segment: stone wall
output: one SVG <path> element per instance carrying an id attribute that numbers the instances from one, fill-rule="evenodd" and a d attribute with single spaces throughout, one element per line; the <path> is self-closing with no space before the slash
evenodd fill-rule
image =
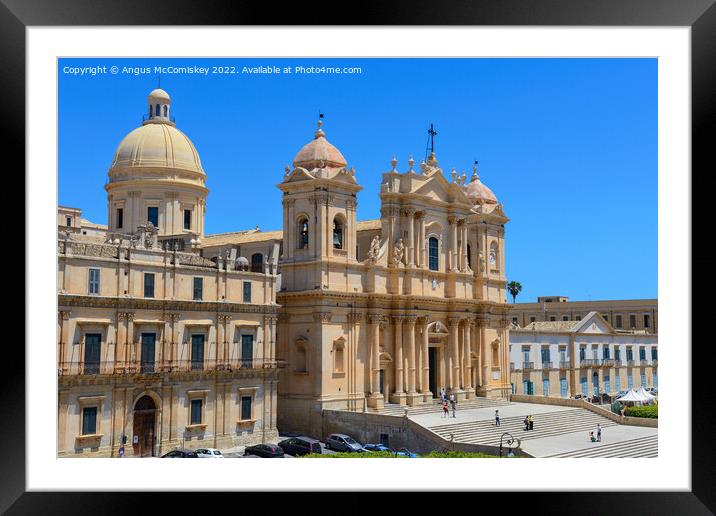
<path id="1" fill-rule="evenodd" d="M 323 410 L 323 431 L 320 438 L 324 440 L 332 433 L 343 433 L 351 436 L 362 443 L 381 443 L 381 434 L 387 437 L 387 446 L 397 450 L 404 448 L 416 453 L 422 454 L 434 451 L 451 451 L 478 452 L 495 455 L 499 455 L 499 447 L 493 446 L 462 443 L 452 443 L 406 417 L 361 412 Z M 515 455 L 529 457 L 529 455 L 521 450 L 514 450 Z M 506 453 L 506 447 L 502 452 Z"/>
<path id="2" fill-rule="evenodd" d="M 620 424 L 635 426 L 657 428 L 658 426 L 658 419 L 622 416 L 612 413 L 609 409 L 602 406 L 593 404 L 583 399 L 559 398 L 529 395 L 511 394 L 509 400 L 515 402 L 565 406 L 580 408 L 584 408 L 600 415 Z"/>

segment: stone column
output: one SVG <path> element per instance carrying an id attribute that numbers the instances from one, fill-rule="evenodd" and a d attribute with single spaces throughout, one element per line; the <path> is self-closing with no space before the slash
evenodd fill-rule
<path id="1" fill-rule="evenodd" d="M 394 355 L 395 375 L 395 397 L 397 403 L 404 403 L 403 369 L 403 359 L 402 328 L 403 316 L 393 316 L 394 328 L 394 341 L 395 351 Z"/>
<path id="2" fill-rule="evenodd" d="M 371 331 L 371 392 L 368 401 L 368 406 L 375 408 L 382 408 L 384 401 L 382 393 L 380 391 L 380 369 L 379 346 L 379 335 L 381 316 L 377 314 L 370 314 L 369 320 Z"/>
<path id="3" fill-rule="evenodd" d="M 417 317 L 413 315 L 410 315 L 405 318 L 407 324 L 406 331 L 407 332 L 406 339 L 408 358 L 408 393 L 410 398 L 409 401 L 412 405 L 413 398 L 415 398 L 417 394 L 416 387 L 416 360 L 415 337 L 415 324 Z"/>
<path id="4" fill-rule="evenodd" d="M 411 268 L 414 264 L 415 243 L 414 236 L 414 218 L 415 210 L 411 208 L 407 208 L 404 213 L 408 224 L 408 239 L 407 262 L 407 266 Z"/>
<path id="5" fill-rule="evenodd" d="M 456 225 L 457 219 L 452 215 L 448 217 L 449 229 L 450 241 L 448 249 L 448 263 L 447 270 L 454 270 L 456 267 L 456 261 L 457 253 L 456 249 L 457 239 L 457 227 Z"/>
<path id="6" fill-rule="evenodd" d="M 472 334 L 472 327 L 474 324 L 474 320 L 470 319 L 465 322 L 464 330 L 465 334 L 464 343 L 465 356 L 464 363 L 464 379 L 463 384 L 468 398 L 471 398 L 474 394 L 474 388 L 472 384 L 472 375 L 471 352 L 472 348 L 471 344 Z"/>
<path id="7" fill-rule="evenodd" d="M 429 379 L 429 345 L 428 322 L 428 318 L 427 316 L 422 319 L 422 336 L 421 343 L 422 365 L 422 371 L 421 392 L 424 397 L 424 401 L 429 401 L 433 394 L 430 392 Z"/>
<path id="8" fill-rule="evenodd" d="M 489 384 L 491 364 L 491 351 L 486 336 L 486 329 L 487 321 L 482 321 L 480 329 L 480 337 L 482 348 L 482 355 L 481 359 L 482 363 L 482 384 L 483 388 L 487 388 Z"/>
<path id="9" fill-rule="evenodd" d="M 449 335 L 449 350 L 450 356 L 448 372 L 448 381 L 450 385 L 450 392 L 453 393 L 462 392 L 459 388 L 460 380 L 459 349 L 458 351 L 458 329 L 460 318 L 458 317 L 448 317 Z"/>
<path id="10" fill-rule="evenodd" d="M 426 258 L 426 249 L 425 226 L 425 212 L 419 212 L 419 223 L 418 246 L 418 255 L 419 265 L 421 268 L 425 268 L 427 259 Z"/>
<path id="11" fill-rule="evenodd" d="M 461 222 L 462 235 L 461 258 L 461 272 L 467 272 L 468 268 L 468 254 L 467 250 L 468 238 L 468 228 L 467 219 L 463 219 Z"/>

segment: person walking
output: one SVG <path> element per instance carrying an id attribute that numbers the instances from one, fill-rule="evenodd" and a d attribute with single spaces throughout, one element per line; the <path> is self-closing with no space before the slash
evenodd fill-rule
<path id="1" fill-rule="evenodd" d="M 499 410 L 495 410 L 495 425 L 496 427 L 500 427 L 500 421 Z"/>
<path id="2" fill-rule="evenodd" d="M 446 392 L 444 387 L 442 387 L 441 390 L 441 401 L 446 402 L 447 400 Z"/>
<path id="3" fill-rule="evenodd" d="M 443 400 L 442 406 L 443 408 L 443 417 L 449 417 L 449 413 L 448 404 L 446 400 Z"/>
<path id="4" fill-rule="evenodd" d="M 454 394 L 451 394 L 450 397 L 450 403 L 452 410 L 453 415 L 452 416 L 454 419 L 456 416 L 456 406 L 457 402 Z"/>
<path id="5" fill-rule="evenodd" d="M 527 416 L 526 415 L 523 421 L 523 422 L 525 426 L 524 430 L 526 431 L 529 430 L 529 417 Z"/>
<path id="6" fill-rule="evenodd" d="M 602 428 L 600 424 L 598 422 L 597 427 L 597 442 L 601 442 L 602 440 Z"/>
<path id="7" fill-rule="evenodd" d="M 531 415 L 529 415 L 528 418 L 529 426 L 529 430 L 533 430 L 534 424 L 533 416 Z"/>

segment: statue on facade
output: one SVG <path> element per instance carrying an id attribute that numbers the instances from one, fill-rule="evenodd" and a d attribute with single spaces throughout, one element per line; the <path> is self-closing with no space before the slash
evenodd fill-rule
<path id="1" fill-rule="evenodd" d="M 485 268 L 485 262 L 483 253 L 480 250 L 479 255 L 479 272 L 484 272 Z"/>
<path id="2" fill-rule="evenodd" d="M 394 265 L 398 266 L 403 262 L 403 258 L 405 246 L 402 237 L 396 243 L 394 249 L 393 261 Z"/>
<path id="3" fill-rule="evenodd" d="M 368 257 L 372 262 L 376 262 L 378 260 L 379 256 L 381 241 L 380 243 L 380 238 L 377 234 L 372 240 L 368 253 Z"/>

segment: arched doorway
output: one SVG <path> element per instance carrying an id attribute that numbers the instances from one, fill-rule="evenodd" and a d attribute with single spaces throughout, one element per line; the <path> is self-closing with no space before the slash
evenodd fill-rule
<path id="1" fill-rule="evenodd" d="M 156 419 L 156 414 L 157 408 L 153 399 L 149 395 L 144 395 L 135 404 L 133 416 L 133 448 L 134 456 L 139 457 L 149 457 L 154 456 L 154 450 Z"/>

